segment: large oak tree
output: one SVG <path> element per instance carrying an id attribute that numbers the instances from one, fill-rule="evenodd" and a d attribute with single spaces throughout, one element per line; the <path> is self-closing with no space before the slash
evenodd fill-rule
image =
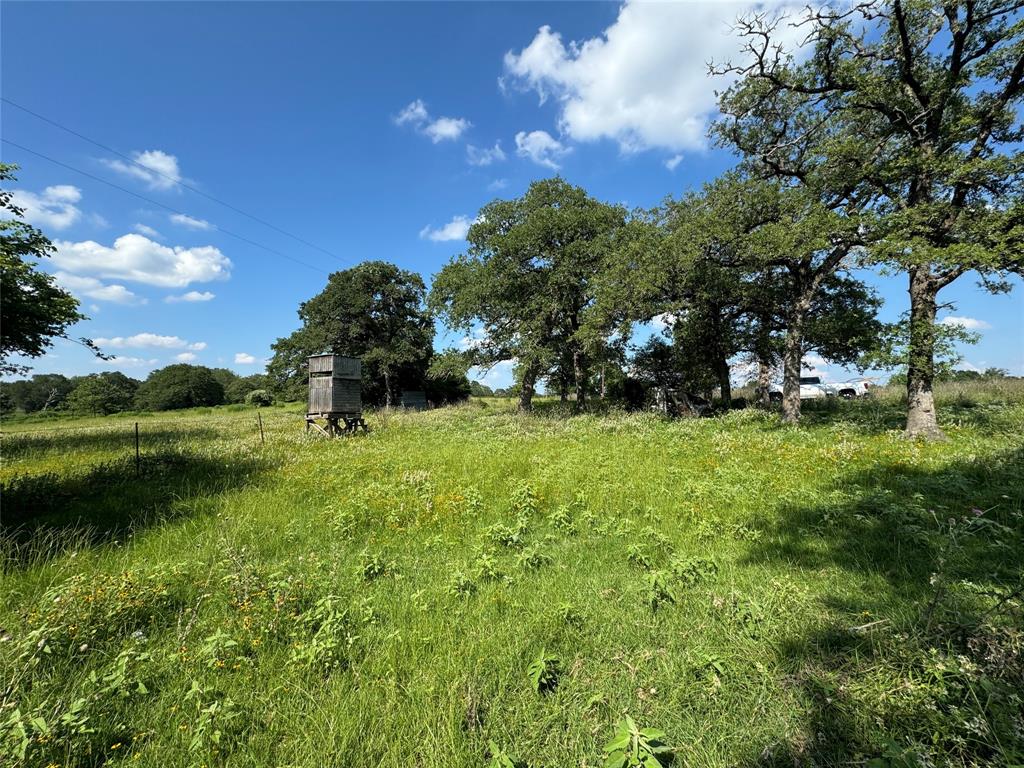
<path id="1" fill-rule="evenodd" d="M 795 60 L 780 44 L 782 19 L 762 14 L 739 21 L 749 60 L 717 69 L 740 77 L 720 100 L 725 119 L 716 128 L 721 139 L 741 151 L 750 170 L 801 185 L 840 216 L 873 216 L 857 230 L 870 245 L 870 257 L 906 271 L 910 301 L 907 436 L 940 437 L 933 398 L 935 322 L 939 291 L 968 271 L 976 270 L 989 288 L 1005 289 L 1004 271 L 1022 269 L 1024 153 L 1020 106 L 1024 93 L 1024 22 L 1020 0 L 941 2 L 934 0 L 869 0 L 852 6 L 814 11 L 793 22 L 806 29 L 805 59 Z"/>

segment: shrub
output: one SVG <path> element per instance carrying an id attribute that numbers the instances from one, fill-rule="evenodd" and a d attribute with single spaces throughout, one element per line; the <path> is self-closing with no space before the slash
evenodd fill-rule
<path id="1" fill-rule="evenodd" d="M 66 407 L 73 412 L 105 415 L 130 410 L 140 383 L 120 372 L 105 372 L 86 376 L 81 380 L 67 398 Z"/>
<path id="2" fill-rule="evenodd" d="M 267 390 L 259 389 L 249 392 L 245 397 L 246 404 L 261 407 L 273 406 L 274 398 Z"/>
<path id="3" fill-rule="evenodd" d="M 194 366 L 186 364 L 174 364 L 153 372 L 139 388 L 135 398 L 139 409 L 159 411 L 196 407 L 220 405 L 224 400 L 224 390 L 211 369 L 203 366 Z"/>

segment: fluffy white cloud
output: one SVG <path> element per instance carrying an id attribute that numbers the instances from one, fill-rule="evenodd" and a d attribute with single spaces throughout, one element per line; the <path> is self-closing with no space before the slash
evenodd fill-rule
<path id="1" fill-rule="evenodd" d="M 182 179 L 177 157 L 160 150 L 133 151 L 132 156 L 135 162 L 131 163 L 118 159 L 101 161 L 110 168 L 123 175 L 143 181 L 150 189 L 159 190 L 165 190 L 175 187 Z"/>
<path id="2" fill-rule="evenodd" d="M 96 362 L 119 368 L 132 368 L 153 367 L 158 363 L 158 359 L 154 358 L 150 359 L 145 359 L 128 356 L 114 356 L 108 360 L 101 360 L 97 358 Z"/>
<path id="3" fill-rule="evenodd" d="M 185 352 L 175 355 L 174 359 L 179 362 L 187 363 L 195 361 L 197 359 L 197 355 L 192 352 Z"/>
<path id="4" fill-rule="evenodd" d="M 500 145 L 500 141 L 497 141 L 493 148 L 482 148 L 471 145 L 467 145 L 467 160 L 471 165 L 480 166 L 489 166 L 496 162 L 500 162 L 505 160 L 506 156 Z"/>
<path id="5" fill-rule="evenodd" d="M 676 154 L 669 158 L 664 162 L 665 167 L 670 171 L 674 171 L 676 169 L 683 159 L 683 154 Z"/>
<path id="6" fill-rule="evenodd" d="M 235 364 L 241 364 L 245 365 L 254 364 L 258 362 L 256 357 L 250 354 L 243 352 L 239 352 L 235 354 L 234 359 Z"/>
<path id="7" fill-rule="evenodd" d="M 504 189 L 508 186 L 508 180 L 503 178 L 499 178 L 489 183 L 487 189 L 491 191 L 498 191 Z"/>
<path id="8" fill-rule="evenodd" d="M 674 325 L 676 321 L 676 316 L 672 313 L 661 313 L 651 318 L 649 322 L 657 331 L 661 332 L 666 330 Z"/>
<path id="9" fill-rule="evenodd" d="M 626 152 L 658 147 L 674 150 L 704 147 L 708 123 L 717 111 L 716 90 L 723 90 L 731 82 L 726 78 L 708 76 L 707 63 L 739 59 L 742 42 L 731 28 L 739 15 L 764 5 L 748 2 L 656 3 L 626 1 L 621 7 L 615 21 L 600 36 L 566 45 L 559 33 L 544 25 L 521 52 L 509 51 L 504 58 L 506 76 L 501 82 L 537 92 L 542 102 L 552 96 L 560 105 L 559 126 L 562 133 L 577 141 L 614 138 Z M 791 51 L 806 31 L 783 24 L 778 29 Z M 784 6 L 775 3 L 775 11 L 786 11 Z"/>
<path id="10" fill-rule="evenodd" d="M 958 326 L 967 330 L 976 331 L 991 329 L 991 324 L 985 321 L 976 318 L 955 316 L 945 316 L 940 322 L 941 325 L 950 326 Z"/>
<path id="11" fill-rule="evenodd" d="M 47 187 L 39 194 L 24 190 L 13 190 L 10 195 L 14 205 L 24 209 L 24 219 L 30 223 L 47 229 L 58 230 L 65 229 L 80 220 L 82 213 L 74 204 L 81 200 L 81 191 L 77 187 L 70 185 L 56 185 Z"/>
<path id="12" fill-rule="evenodd" d="M 557 160 L 571 150 L 544 130 L 536 130 L 529 133 L 522 131 L 516 134 L 515 139 L 518 156 L 527 157 L 540 165 L 553 169 L 560 168 Z"/>
<path id="13" fill-rule="evenodd" d="M 205 220 L 197 219 L 185 214 L 170 214 L 169 219 L 172 223 L 190 229 L 204 231 L 214 229 L 214 225 Z"/>
<path id="14" fill-rule="evenodd" d="M 74 275 L 59 271 L 54 275 L 59 285 L 76 295 L 113 303 L 128 305 L 147 303 L 147 300 L 138 296 L 121 284 L 105 284 L 93 277 Z"/>
<path id="15" fill-rule="evenodd" d="M 127 337 L 99 338 L 93 339 L 99 347 L 120 348 L 139 348 L 186 349 L 194 351 L 200 351 L 206 348 L 206 342 L 190 342 L 177 336 L 160 335 L 146 332 Z"/>
<path id="16" fill-rule="evenodd" d="M 204 302 L 209 301 L 215 298 L 215 294 L 208 291 L 201 292 L 197 291 L 189 291 L 180 295 L 170 295 L 165 298 L 165 303 L 196 302 Z"/>
<path id="17" fill-rule="evenodd" d="M 432 118 L 422 100 L 417 99 L 405 107 L 394 119 L 397 125 L 410 125 L 420 132 L 429 137 L 433 143 L 449 140 L 456 140 L 472 125 L 468 120 L 461 118 L 446 117 Z"/>
<path id="18" fill-rule="evenodd" d="M 164 246 L 138 234 L 126 234 L 116 239 L 111 248 L 92 241 L 73 242 L 57 241 L 53 262 L 62 270 L 78 274 L 92 274 L 112 279 L 119 279 L 166 287 L 184 287 L 194 282 L 205 282 L 228 279 L 232 264 L 215 246 L 204 246 L 189 248 Z"/>
<path id="19" fill-rule="evenodd" d="M 420 238 L 438 242 L 462 240 L 466 238 L 469 229 L 473 222 L 469 217 L 461 215 L 455 215 L 451 221 L 437 229 L 433 229 L 429 225 L 423 228 L 419 234 Z"/>
<path id="20" fill-rule="evenodd" d="M 162 239 L 162 235 L 154 228 L 142 223 L 136 223 L 133 228 L 137 232 L 151 238 Z"/>

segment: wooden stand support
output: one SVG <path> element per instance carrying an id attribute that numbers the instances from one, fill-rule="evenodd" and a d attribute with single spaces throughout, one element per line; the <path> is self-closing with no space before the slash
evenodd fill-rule
<path id="1" fill-rule="evenodd" d="M 360 430 L 368 432 L 368 427 L 361 413 L 346 414 L 334 413 L 307 413 L 305 419 L 306 425 L 305 429 L 307 433 L 312 428 L 326 437 L 330 438 L 354 434 Z M 326 428 L 317 423 L 317 419 L 324 419 L 326 423 Z"/>

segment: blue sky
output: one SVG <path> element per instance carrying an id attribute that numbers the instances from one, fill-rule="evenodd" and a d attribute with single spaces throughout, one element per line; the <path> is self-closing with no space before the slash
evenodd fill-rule
<path id="1" fill-rule="evenodd" d="M 2 144 L 2 159 L 19 164 L 18 201 L 60 248 L 49 269 L 80 298 L 90 319 L 75 330 L 102 342 L 119 360 L 103 364 L 72 343 L 60 342 L 33 369 L 78 375 L 118 367 L 134 377 L 179 360 L 258 373 L 273 341 L 295 329 L 297 304 L 321 291 L 329 272 L 368 259 L 384 259 L 429 277 L 464 247 L 464 228 L 482 205 L 497 196 L 519 195 L 531 181 L 558 172 L 602 200 L 647 207 L 709 180 L 735 162 L 728 152 L 709 146 L 704 133 L 714 114 L 714 91 L 726 85 L 706 75 L 706 61 L 727 59 L 736 47 L 726 25 L 748 6 L 738 3 L 619 4 L 379 3 L 4 3 L 2 7 L 2 96 L 140 162 L 146 170 L 3 102 L 2 137 L 27 149 Z M 990 297 L 968 275 L 941 295 L 955 306 L 942 312 L 980 330 L 982 341 L 964 352 L 968 366 L 999 366 L 1024 375 L 1024 293 Z M 868 275 L 885 300 L 884 319 L 894 319 L 907 308 L 905 277 Z M 319 246 L 308 246 L 172 182 L 173 178 Z M 29 149 L 150 199 L 150 203 L 25 151 Z M 509 365 L 490 372 L 488 383 L 508 383 Z M 809 366 L 838 379 L 842 372 L 809 359 Z M 438 347 L 458 339 L 439 334 Z"/>

